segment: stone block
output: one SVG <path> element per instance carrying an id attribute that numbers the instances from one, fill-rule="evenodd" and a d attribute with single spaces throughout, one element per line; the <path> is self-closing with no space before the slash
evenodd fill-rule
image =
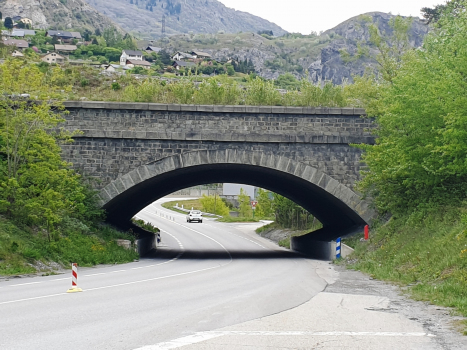
<path id="1" fill-rule="evenodd" d="M 214 105 L 213 108 L 213 112 L 218 113 L 229 113 L 234 112 L 234 106 L 220 105 Z"/>
<path id="2" fill-rule="evenodd" d="M 81 101 L 64 101 L 63 104 L 65 108 L 82 108 L 82 104 Z"/>
<path id="3" fill-rule="evenodd" d="M 82 108 L 93 109 L 100 109 L 107 108 L 107 106 L 109 103 L 110 102 L 98 101 L 81 101 L 81 104 Z"/>
<path id="4" fill-rule="evenodd" d="M 148 110 L 151 111 L 166 111 L 168 110 L 168 106 L 167 104 L 149 103 L 148 106 Z"/>
<path id="5" fill-rule="evenodd" d="M 137 169 L 134 169 L 134 170 L 128 173 L 134 185 L 138 184 L 143 181 L 139 174 Z"/>
<path id="6" fill-rule="evenodd" d="M 119 195 L 120 194 L 124 192 L 125 192 L 126 188 L 124 183 L 123 182 L 121 178 L 119 178 L 113 182 L 113 184 L 115 187 Z"/>
<path id="7" fill-rule="evenodd" d="M 330 108 L 329 110 L 329 114 L 334 115 L 341 115 L 342 113 L 342 109 L 340 108 Z"/>
<path id="8" fill-rule="evenodd" d="M 303 114 L 308 115 L 312 115 L 317 114 L 316 112 L 316 108 L 314 107 L 303 107 L 302 110 L 303 110 Z"/>
<path id="9" fill-rule="evenodd" d="M 167 110 L 170 111 L 180 111 L 181 109 L 181 105 L 177 104 L 168 104 L 167 106 Z"/>
<path id="10" fill-rule="evenodd" d="M 271 106 L 271 113 L 274 114 L 284 114 L 285 112 L 286 107 L 278 106 Z"/>
<path id="11" fill-rule="evenodd" d="M 214 110 L 214 106 L 212 105 L 199 105 L 195 107 L 198 112 L 213 112 Z"/>
<path id="12" fill-rule="evenodd" d="M 342 109 L 342 114 L 345 115 L 354 115 L 355 111 L 354 112 L 354 108 L 342 108 L 341 111 Z"/>
<path id="13" fill-rule="evenodd" d="M 272 109 L 271 106 L 259 106 L 258 109 L 258 113 L 265 114 L 271 114 Z"/>
<path id="14" fill-rule="evenodd" d="M 188 104 L 184 105 L 180 105 L 180 109 L 181 111 L 196 112 L 197 110 L 197 106 L 193 104 Z"/>
<path id="15" fill-rule="evenodd" d="M 303 113 L 303 107 L 285 107 L 285 109 L 284 113 L 289 114 L 295 114 L 302 115 Z"/>
<path id="16" fill-rule="evenodd" d="M 366 115 L 366 113 L 365 109 L 361 108 L 355 108 L 354 111 L 355 115 L 359 115 L 364 116 Z"/>
<path id="17" fill-rule="evenodd" d="M 131 177 L 129 172 L 121 177 L 121 181 L 123 184 L 125 188 L 125 190 L 127 190 L 135 185 L 132 178 Z"/>
<path id="18" fill-rule="evenodd" d="M 259 107 L 257 106 L 246 106 L 245 108 L 245 112 L 248 113 L 259 113 Z"/>
<path id="19" fill-rule="evenodd" d="M 141 180 L 142 181 L 144 181 L 150 178 L 150 175 L 148 170 L 146 166 L 145 165 L 138 167 L 136 170 L 138 173 Z"/>

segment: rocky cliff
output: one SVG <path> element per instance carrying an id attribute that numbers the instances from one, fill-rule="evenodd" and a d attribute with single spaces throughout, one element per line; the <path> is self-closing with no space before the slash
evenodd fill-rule
<path id="1" fill-rule="evenodd" d="M 97 28 L 101 30 L 111 25 L 119 27 L 106 17 L 82 0 L 10 0 L 0 0 L 0 12 L 2 12 L 3 18 L 8 17 L 20 16 L 32 19 L 34 28 L 64 30 L 69 28 L 82 29 L 89 29 L 93 31 Z"/>
<path id="2" fill-rule="evenodd" d="M 262 76 L 268 79 L 274 79 L 285 73 L 291 73 L 298 78 L 306 78 L 316 83 L 324 81 L 331 81 L 338 85 L 347 81 L 351 82 L 354 75 L 363 75 L 366 69 L 375 70 L 378 65 L 374 58 L 377 54 L 377 50 L 370 42 L 369 27 L 372 23 L 376 24 L 381 33 L 390 36 L 393 31 L 390 25 L 393 15 L 376 12 L 352 18 L 333 28 L 319 35 L 302 36 L 291 33 L 281 37 L 271 37 L 258 35 L 254 33 L 199 35 L 177 35 L 171 36 L 168 44 L 168 51 L 184 50 L 188 51 L 196 48 L 200 50 L 209 52 L 217 60 L 233 58 L 239 60 L 249 60 L 253 63 L 257 72 Z M 424 36 L 428 33 L 429 27 L 418 18 L 414 18 L 412 25 L 408 33 L 411 47 L 419 47 L 423 42 Z M 361 56 L 357 54 L 359 50 L 366 53 Z"/>
<path id="3" fill-rule="evenodd" d="M 385 13 L 375 12 L 352 18 L 344 22 L 336 27 L 325 32 L 321 35 L 330 37 L 331 41 L 327 46 L 321 50 L 320 57 L 311 63 L 307 68 L 311 79 L 314 83 L 321 81 L 330 80 L 337 84 L 341 84 L 345 81 L 352 81 L 352 75 L 363 75 L 366 69 L 374 69 L 377 62 L 373 59 L 377 54 L 376 48 L 370 42 L 369 24 L 373 23 L 377 25 L 379 32 L 389 36 L 394 32 L 390 25 L 390 21 L 394 16 Z M 428 33 L 429 28 L 424 22 L 414 17 L 412 25 L 408 33 L 411 47 L 418 47 L 422 45 L 424 36 Z M 359 58 L 357 58 L 358 45 L 368 53 Z M 349 54 L 348 58 L 343 57 L 343 51 Z"/>

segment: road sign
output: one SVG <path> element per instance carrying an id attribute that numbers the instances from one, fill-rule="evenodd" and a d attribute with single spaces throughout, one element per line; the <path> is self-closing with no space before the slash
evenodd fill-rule
<path id="1" fill-rule="evenodd" d="M 255 210 L 258 203 L 257 201 L 251 201 L 251 205 L 253 210 Z"/>

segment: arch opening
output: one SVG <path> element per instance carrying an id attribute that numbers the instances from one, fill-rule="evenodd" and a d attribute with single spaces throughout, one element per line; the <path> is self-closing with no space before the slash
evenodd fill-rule
<path id="1" fill-rule="evenodd" d="M 272 155 L 249 155 L 248 159 L 253 159 L 257 156 L 258 162 L 245 162 L 245 154 L 236 158 L 240 161 L 232 161 L 232 155 L 225 155 L 230 161 L 221 160 L 218 153 L 202 157 L 201 153 L 210 151 L 198 151 L 166 158 L 139 168 L 107 185 L 101 192 L 101 203 L 107 211 L 108 222 L 124 230 L 131 228 L 131 218 L 142 209 L 156 200 L 176 191 L 189 187 L 213 183 L 238 183 L 256 186 L 272 191 L 293 200 L 317 218 L 323 225 L 322 229 L 310 233 L 312 240 L 330 241 L 338 237 L 358 230 L 366 224 L 373 214 L 366 203 L 350 189 L 316 169 L 289 159 Z"/>

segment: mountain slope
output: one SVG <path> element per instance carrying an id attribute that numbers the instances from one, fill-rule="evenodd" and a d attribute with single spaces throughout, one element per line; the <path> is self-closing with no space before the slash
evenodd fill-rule
<path id="1" fill-rule="evenodd" d="M 217 34 L 177 35 L 171 36 L 167 45 L 169 51 L 188 51 L 196 49 L 210 53 L 215 59 L 222 60 L 233 58 L 241 61 L 248 60 L 253 63 L 257 72 L 262 76 L 269 79 L 276 79 L 279 75 L 289 72 L 299 78 L 305 77 L 314 82 L 331 81 L 336 84 L 341 84 L 347 81 L 352 82 L 352 75 L 363 75 L 366 69 L 375 70 L 378 65 L 374 58 L 377 53 L 376 48 L 369 42 L 370 37 L 368 28 L 371 23 L 376 23 L 380 32 L 390 35 L 392 30 L 389 24 L 391 19 L 395 17 L 389 14 L 374 12 L 352 18 L 318 36 L 311 35 L 305 36 L 290 34 L 277 38 L 262 36 L 252 33 L 230 34 Z M 411 47 L 418 47 L 422 44 L 424 36 L 428 33 L 429 27 L 418 18 L 414 18 L 409 33 Z M 367 53 L 361 57 L 356 56 L 359 45 Z M 343 57 L 343 52 L 347 52 L 349 57 Z"/>
<path id="2" fill-rule="evenodd" d="M 119 27 L 108 18 L 97 11 L 82 0 L 10 0 L 0 0 L 0 12 L 2 12 L 3 18 L 8 17 L 20 16 L 32 19 L 34 28 L 63 30 L 71 28 L 80 29 L 89 29 L 93 31 L 96 29 L 102 30 L 109 26 Z"/>
<path id="3" fill-rule="evenodd" d="M 260 30 L 272 30 L 275 35 L 282 35 L 287 32 L 275 24 L 256 16 L 229 8 L 216 0 L 89 0 L 85 0 L 92 6 L 102 13 L 114 20 L 126 30 L 145 38 L 157 38 L 161 37 L 162 15 L 166 15 L 166 31 L 168 35 L 193 32 L 198 33 L 215 33 L 222 31 L 229 33 L 237 33 L 243 31 L 256 32 Z"/>

